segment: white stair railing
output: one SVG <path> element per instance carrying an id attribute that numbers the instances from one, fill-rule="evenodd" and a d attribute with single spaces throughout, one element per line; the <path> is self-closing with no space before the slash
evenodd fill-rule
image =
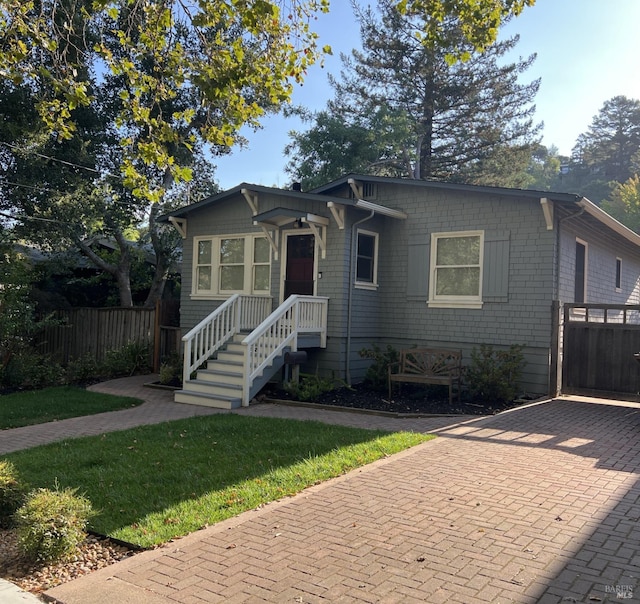
<path id="1" fill-rule="evenodd" d="M 298 342 L 298 336 L 303 333 L 312 333 L 320 335 L 321 347 L 326 347 L 327 320 L 328 298 L 309 296 L 295 295 L 290 297 L 274 311 L 241 342 L 246 348 L 244 358 L 244 381 L 242 406 L 248 406 L 251 387 L 255 379 L 287 348 L 297 352 Z"/>
<path id="2" fill-rule="evenodd" d="M 240 330 L 249 330 L 260 324 L 269 313 L 271 309 L 272 301 L 271 297 L 234 295 L 226 301 L 187 333 L 182 339 L 184 344 L 183 385 L 187 383 L 192 373 L 196 370 Z"/>

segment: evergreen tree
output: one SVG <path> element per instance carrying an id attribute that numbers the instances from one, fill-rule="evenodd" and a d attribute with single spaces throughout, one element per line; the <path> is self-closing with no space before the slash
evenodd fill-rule
<path id="1" fill-rule="evenodd" d="M 539 87 L 539 81 L 521 85 L 519 78 L 533 62 L 534 56 L 505 65 L 500 60 L 517 44 L 517 38 L 493 44 L 480 54 L 464 41 L 453 20 L 440 47 L 425 46 L 417 35 L 424 27 L 424 18 L 416 14 L 400 15 L 392 0 L 380 0 L 378 11 L 356 9 L 362 40 L 362 51 L 353 50 L 350 57 L 343 56 L 341 79 L 329 79 L 336 93 L 322 118 L 330 117 L 336 127 L 324 132 L 316 126 L 307 133 L 294 133 L 286 152 L 292 159 L 287 169 L 294 179 L 305 179 L 310 139 L 324 137 L 319 149 L 314 149 L 314 164 L 331 173 L 341 171 L 339 167 L 324 168 L 340 159 L 331 153 L 332 145 L 344 146 L 353 142 L 354 126 L 367 129 L 379 126 L 377 118 L 381 111 L 392 117 L 383 128 L 371 131 L 372 145 L 360 156 L 351 158 L 351 165 L 368 165 L 367 172 L 378 174 L 399 170 L 407 178 L 427 178 L 492 185 L 525 186 L 528 180 L 526 171 L 539 128 L 533 124 L 533 99 Z M 451 50 L 465 48 L 470 54 L 468 61 L 451 63 Z"/>

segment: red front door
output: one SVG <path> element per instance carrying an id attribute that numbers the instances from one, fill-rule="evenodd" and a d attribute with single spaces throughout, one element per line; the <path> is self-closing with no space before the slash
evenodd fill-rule
<path id="1" fill-rule="evenodd" d="M 315 239 L 313 234 L 302 234 L 300 235 L 291 235 L 287 237 L 287 246 L 286 269 L 284 288 L 284 300 L 293 294 L 310 295 L 314 295 L 314 257 Z"/>

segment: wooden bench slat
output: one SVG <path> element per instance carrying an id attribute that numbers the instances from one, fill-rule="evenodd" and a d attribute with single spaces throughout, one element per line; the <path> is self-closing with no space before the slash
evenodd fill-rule
<path id="1" fill-rule="evenodd" d="M 454 382 L 457 386 L 458 401 L 460 400 L 461 362 L 462 353 L 458 350 L 423 348 L 417 348 L 400 351 L 399 361 L 390 365 L 388 371 L 389 396 L 391 400 L 392 382 L 405 382 L 431 384 L 449 385 L 449 402 L 452 404 Z"/>

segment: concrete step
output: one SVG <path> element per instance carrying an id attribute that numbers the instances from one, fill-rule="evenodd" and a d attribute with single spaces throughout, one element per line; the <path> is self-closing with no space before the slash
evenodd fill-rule
<path id="1" fill-rule="evenodd" d="M 241 407 L 241 398 L 228 398 L 220 396 L 212 397 L 202 393 L 184 390 L 175 391 L 174 400 L 177 403 L 190 404 L 222 409 L 233 409 Z"/>

